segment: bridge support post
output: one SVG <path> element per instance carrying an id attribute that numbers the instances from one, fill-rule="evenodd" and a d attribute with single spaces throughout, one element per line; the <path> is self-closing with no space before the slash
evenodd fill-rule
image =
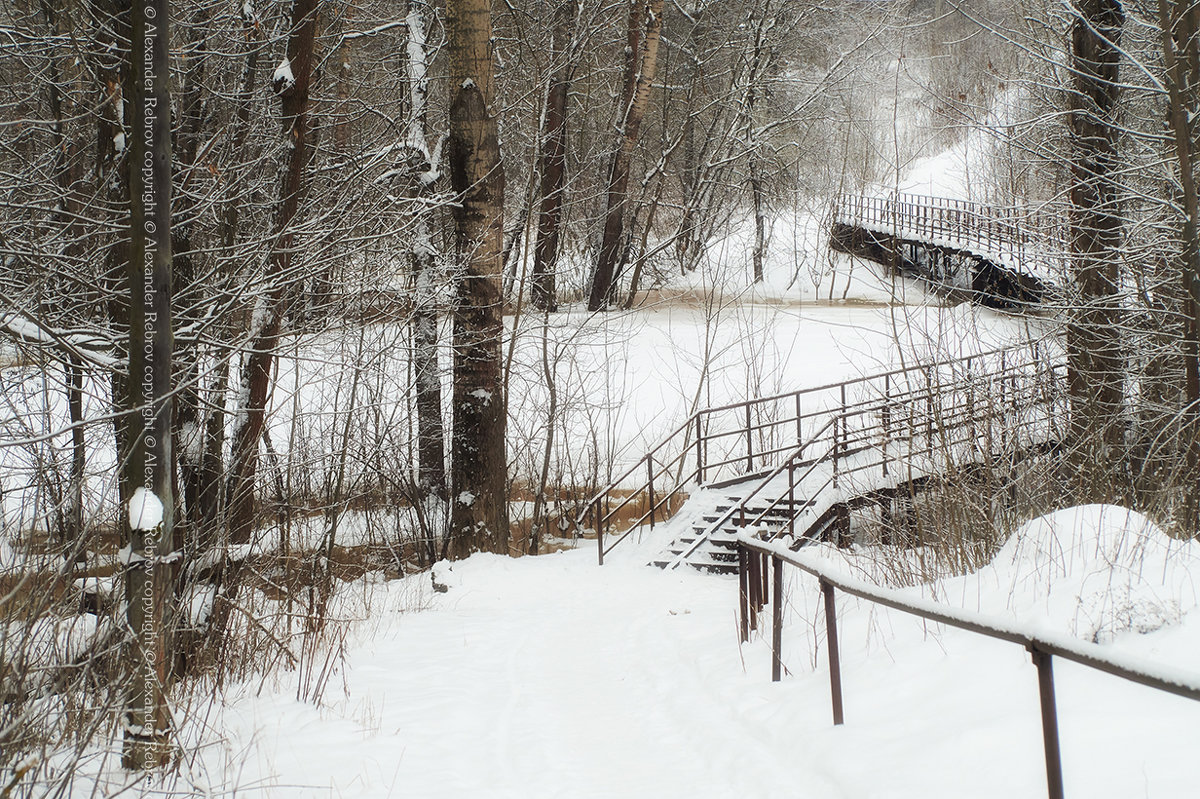
<path id="1" fill-rule="evenodd" d="M 780 682 L 782 671 L 782 636 L 783 614 L 783 561 L 778 557 L 774 557 L 772 564 L 773 593 L 772 598 L 772 646 L 773 650 L 772 667 L 772 682 Z"/>
<path id="2" fill-rule="evenodd" d="M 835 601 L 833 585 L 824 580 L 820 580 L 820 589 L 823 595 L 826 625 L 833 722 L 836 726 L 844 723 L 838 640 L 837 634 Z"/>
<path id="3" fill-rule="evenodd" d="M 1031 645 L 1030 650 L 1033 661 L 1038 670 L 1039 688 L 1049 799 L 1063 799 L 1064 793 L 1054 688 L 1051 655 Z"/>

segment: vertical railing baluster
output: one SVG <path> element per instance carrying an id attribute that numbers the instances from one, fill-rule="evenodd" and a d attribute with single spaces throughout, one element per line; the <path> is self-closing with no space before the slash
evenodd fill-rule
<path id="1" fill-rule="evenodd" d="M 747 453 L 746 458 L 746 465 L 747 473 L 753 473 L 753 449 L 751 423 L 751 414 L 750 403 L 745 403 L 745 417 L 746 449 Z"/>
<path id="2" fill-rule="evenodd" d="M 592 509 L 593 517 L 593 525 L 596 532 L 598 551 L 598 565 L 603 566 L 604 562 L 604 546 L 603 541 L 604 535 L 601 527 L 600 502 L 598 499 L 593 505 Z"/>
<path id="3" fill-rule="evenodd" d="M 760 609 L 766 604 L 769 591 L 769 579 L 770 575 L 769 568 L 769 557 L 765 552 L 760 554 L 760 566 L 761 592 L 759 596 L 760 600 Z"/>
<path id="4" fill-rule="evenodd" d="M 1064 791 L 1057 719 L 1051 655 L 1031 644 L 1030 651 L 1035 665 L 1038 671 L 1039 691 L 1049 799 L 1063 799 Z"/>
<path id="5" fill-rule="evenodd" d="M 646 457 L 648 481 L 647 484 L 649 518 L 652 531 L 655 524 L 655 506 L 654 483 L 653 459 L 650 455 Z"/>
<path id="6" fill-rule="evenodd" d="M 826 626 L 828 657 L 830 676 L 831 699 L 833 720 L 835 725 L 840 725 L 844 723 L 842 690 L 840 672 L 840 663 L 836 619 L 836 612 L 833 585 L 823 579 L 820 582 L 820 589 L 823 595 Z"/>
<path id="7" fill-rule="evenodd" d="M 882 459 L 882 474 L 884 478 L 888 477 L 888 452 L 890 440 L 891 404 L 890 375 L 884 375 L 885 389 L 885 399 L 883 408 L 881 413 L 883 430 Z"/>
<path id="8" fill-rule="evenodd" d="M 739 603 L 740 615 L 739 624 L 740 638 L 743 643 L 749 641 L 749 592 L 748 553 L 746 547 L 739 542 L 737 546 L 739 585 Z"/>
<path id="9" fill-rule="evenodd" d="M 783 582 L 782 559 L 778 557 L 773 557 L 773 572 L 774 588 L 772 600 L 772 615 L 773 619 L 772 640 L 773 657 L 772 662 L 772 682 L 780 681 L 782 673 L 782 636 L 783 614 L 783 593 L 782 586 Z"/>
<path id="10" fill-rule="evenodd" d="M 761 589 L 761 579 L 759 575 L 759 566 L 761 562 L 759 554 L 753 551 L 747 551 L 748 579 L 749 631 L 757 631 L 757 611 L 760 606 L 759 593 Z"/>

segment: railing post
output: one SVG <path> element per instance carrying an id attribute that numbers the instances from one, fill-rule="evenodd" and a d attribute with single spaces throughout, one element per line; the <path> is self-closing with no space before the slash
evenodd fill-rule
<path id="1" fill-rule="evenodd" d="M 747 564 L 748 596 L 748 615 L 749 621 L 748 628 L 751 632 L 757 630 L 757 623 L 758 593 L 761 588 L 761 581 L 757 571 L 760 561 L 757 552 L 746 550 Z"/>
<path id="2" fill-rule="evenodd" d="M 788 464 L 788 478 L 789 482 L 788 495 L 788 507 L 789 513 L 788 534 L 794 538 L 795 531 L 794 526 L 796 510 L 795 509 L 795 458 L 791 458 Z"/>
<path id="3" fill-rule="evenodd" d="M 1039 690 L 1049 799 L 1063 799 L 1064 793 L 1053 678 L 1051 655 L 1031 644 L 1029 648 L 1035 665 L 1038 670 Z"/>
<path id="4" fill-rule="evenodd" d="M 747 452 L 746 459 L 747 473 L 753 473 L 753 451 L 750 404 L 746 403 L 745 407 L 746 435 L 746 444 Z"/>
<path id="5" fill-rule="evenodd" d="M 889 473 L 888 468 L 888 449 L 890 441 L 891 402 L 890 393 L 890 375 L 884 375 L 885 389 L 885 402 L 881 413 L 883 430 L 884 435 L 882 447 L 882 471 L 883 477 L 887 477 Z"/>
<path id="6" fill-rule="evenodd" d="M 703 485 L 705 481 L 703 449 L 702 428 L 700 414 L 697 414 L 695 430 L 696 446 L 697 478 L 698 484 Z"/>
<path id="7" fill-rule="evenodd" d="M 833 439 L 832 448 L 833 458 L 832 456 L 833 466 L 833 480 L 832 485 L 835 490 L 838 486 L 839 474 L 839 442 L 838 435 L 839 426 L 838 419 L 836 416 L 834 420 L 832 433 Z"/>
<path id="8" fill-rule="evenodd" d="M 598 550 L 598 566 L 604 566 L 604 554 L 603 533 L 601 525 L 600 502 L 598 499 L 593 505 L 593 513 L 594 527 L 596 531 Z"/>
<path id="9" fill-rule="evenodd" d="M 760 568 L 761 590 L 759 595 L 760 603 L 759 605 L 760 609 L 766 604 L 769 592 L 769 580 L 770 576 L 769 567 L 769 556 L 765 553 L 760 553 Z"/>
<path id="10" fill-rule="evenodd" d="M 654 485 L 653 459 L 650 455 L 646 457 L 648 480 L 647 486 L 648 498 L 648 504 L 650 526 L 653 531 L 655 523 L 655 508 Z"/>
<path id="11" fill-rule="evenodd" d="M 780 682 L 782 671 L 782 649 L 783 599 L 782 559 L 777 556 L 773 558 L 773 578 L 772 615 L 773 619 L 772 640 L 773 653 L 772 664 L 772 682 Z"/>
<path id="12" fill-rule="evenodd" d="M 823 595 L 826 626 L 828 655 L 830 674 L 831 697 L 833 721 L 835 725 L 840 725 L 844 722 L 839 652 L 836 623 L 836 612 L 833 585 L 822 579 L 820 583 L 820 589 Z"/>
<path id="13" fill-rule="evenodd" d="M 737 546 L 739 582 L 739 601 L 740 617 L 739 622 L 740 640 L 744 643 L 749 640 L 749 589 L 748 560 L 746 547 L 739 542 Z"/>
<path id="14" fill-rule="evenodd" d="M 803 443 L 802 418 L 800 393 L 794 394 L 795 402 L 796 424 L 796 434 L 797 448 Z"/>

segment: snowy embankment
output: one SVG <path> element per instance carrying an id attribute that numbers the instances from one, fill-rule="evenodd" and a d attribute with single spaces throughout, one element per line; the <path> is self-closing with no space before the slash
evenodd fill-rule
<path id="1" fill-rule="evenodd" d="M 838 601 L 847 724 L 832 727 L 819 592 L 814 580 L 788 568 L 783 682 L 770 684 L 770 624 L 740 647 L 735 630 L 736 580 L 684 571 L 664 572 L 641 565 L 651 552 L 630 547 L 600 569 L 590 548 L 519 560 L 482 555 L 452 565 L 446 593 L 433 593 L 428 575 L 362 585 L 361 621 L 352 628 L 321 703 L 296 701 L 300 678 L 293 672 L 232 687 L 204 723 L 190 722 L 184 737 L 200 747 L 182 779 L 196 787 L 275 796 L 569 797 L 1012 797 L 1045 795 L 1036 672 L 1021 647 L 934 625 L 842 595 Z M 1101 643 L 1110 652 L 1183 667 L 1200 660 L 1200 628 L 1195 587 L 1200 576 L 1200 546 L 1172 541 L 1139 516 L 1117 508 L 1090 507 L 1061 513 L 1026 526 L 979 572 L 907 590 L 940 602 Z M 1069 795 L 1092 799 L 1193 796 L 1200 777 L 1190 735 L 1200 722 L 1200 705 L 1065 662 L 1055 663 L 1065 780 Z M 879 551 L 814 550 L 862 578 L 886 571 Z"/>

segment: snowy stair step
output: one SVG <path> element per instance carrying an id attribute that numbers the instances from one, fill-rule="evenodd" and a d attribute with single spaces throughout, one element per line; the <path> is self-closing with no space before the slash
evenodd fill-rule
<path id="1" fill-rule="evenodd" d="M 680 561 L 699 570 L 717 573 L 737 573 L 737 537 L 745 525 L 758 518 L 757 525 L 772 530 L 782 530 L 799 509 L 811 504 L 810 500 L 800 499 L 757 497 L 744 508 L 740 508 L 743 498 L 736 495 L 726 495 L 724 499 L 700 516 L 691 528 L 677 536 L 651 564 L 665 568 Z"/>

